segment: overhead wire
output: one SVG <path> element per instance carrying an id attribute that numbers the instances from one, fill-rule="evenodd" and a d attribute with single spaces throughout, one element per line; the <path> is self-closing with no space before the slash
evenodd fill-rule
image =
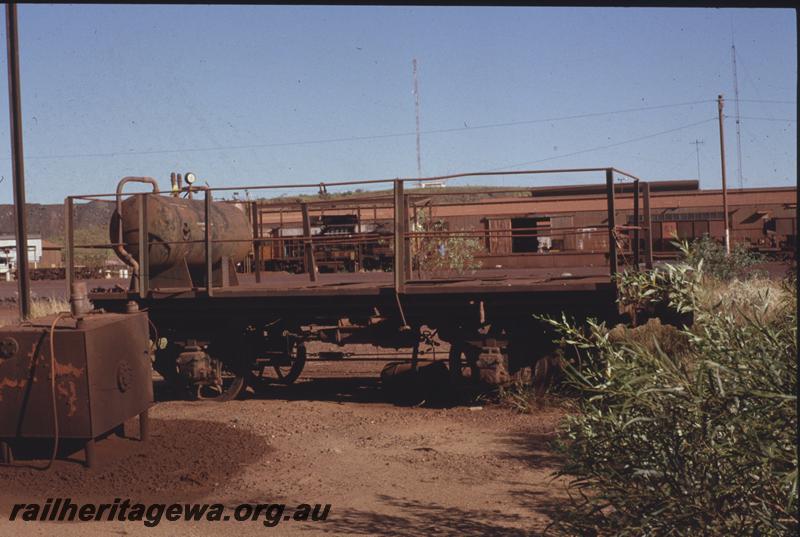
<path id="1" fill-rule="evenodd" d="M 610 144 L 585 149 L 532 161 L 523 162 L 485 170 L 481 171 L 501 171 L 529 165 L 586 153 L 620 146 L 644 140 L 697 126 L 717 120 L 716 116 L 711 118 L 670 129 Z"/>
<path id="2" fill-rule="evenodd" d="M 105 152 L 25 156 L 29 160 L 38 160 L 80 158 L 95 158 L 162 154 L 173 153 L 196 152 L 295 146 L 372 140 L 403 137 L 416 135 L 416 131 L 311 140 L 283 142 L 190 148 Z M 588 118 L 688 106 L 713 102 L 711 99 L 700 100 L 598 112 L 594 112 L 572 115 L 469 126 L 426 130 L 420 134 L 437 134 L 496 128 Z"/>
<path id="3" fill-rule="evenodd" d="M 740 119 L 755 120 L 769 121 L 788 122 L 795 122 L 798 120 L 791 118 L 782 118 L 760 117 L 755 117 L 741 116 Z M 725 118 L 729 118 L 731 116 L 724 116 Z"/>
<path id="4" fill-rule="evenodd" d="M 798 103 L 795 101 L 771 100 L 757 99 L 738 99 L 739 102 L 748 102 L 761 103 L 782 104 L 794 104 Z M 735 101 L 735 99 L 727 99 L 725 100 Z"/>

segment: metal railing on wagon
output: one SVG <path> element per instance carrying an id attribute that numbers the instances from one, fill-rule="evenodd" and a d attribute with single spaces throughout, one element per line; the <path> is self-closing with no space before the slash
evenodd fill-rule
<path id="1" fill-rule="evenodd" d="M 649 183 L 627 172 L 611 167 L 579 168 L 464 173 L 426 178 L 405 178 L 229 187 L 187 186 L 177 192 L 187 197 L 202 194 L 202 222 L 196 222 L 204 231 L 202 238 L 172 241 L 150 240 L 147 197 L 176 195 L 175 191 L 161 191 L 154 179 L 147 177 L 128 177 L 121 180 L 116 193 L 68 196 L 65 200 L 65 251 L 66 283 L 68 290 L 75 277 L 75 249 L 114 249 L 133 269 L 134 291 L 143 299 L 150 293 L 150 247 L 157 243 L 161 245 L 181 244 L 186 245 L 202 244 L 204 256 L 204 286 L 191 285 L 194 290 L 204 290 L 207 296 L 214 297 L 215 247 L 229 243 L 248 243 L 252 249 L 256 281 L 260 283 L 262 276 L 262 246 L 300 240 L 302 246 L 303 268 L 311 282 L 317 281 L 315 248 L 323 245 L 362 244 L 372 241 L 390 241 L 393 254 L 392 266 L 394 291 L 403 294 L 409 282 L 413 281 L 413 264 L 412 243 L 432 238 L 467 237 L 516 239 L 542 237 L 542 228 L 535 226 L 500 229 L 429 230 L 411 228 L 412 217 L 409 211 L 415 198 L 434 198 L 458 194 L 448 188 L 427 189 L 423 192 L 406 192 L 406 183 L 448 181 L 468 178 L 552 174 L 605 173 L 606 221 L 592 225 L 548 227 L 548 233 L 563 236 L 598 233 L 607 234 L 608 273 L 612 283 L 621 263 L 639 271 L 643 255 L 646 269 L 652 268 L 653 262 Z M 212 212 L 214 192 L 252 192 L 294 189 L 314 189 L 323 194 L 333 188 L 366 186 L 391 185 L 391 195 L 367 197 L 361 199 L 307 200 L 281 202 L 283 208 L 295 206 L 302 220 L 302 236 L 264 236 L 262 212 L 264 207 L 277 206 L 256 201 L 239 201 L 235 203 L 249 204 L 250 236 L 246 238 L 224 239 L 214 238 Z M 367 210 L 373 208 L 376 221 L 379 201 L 383 211 L 391 213 L 391 234 L 363 233 L 326 237 L 312 234 L 311 216 L 314 211 L 324 211 L 324 207 L 349 205 L 353 208 Z M 107 243 L 75 244 L 75 201 L 108 201 L 113 197 L 117 207 L 113 216 L 119 227 L 117 239 Z M 132 182 L 151 184 L 153 191 L 132 193 L 138 200 L 138 239 L 134 252 L 127 252 L 128 243 L 123 240 L 121 222 L 123 187 Z M 533 196 L 489 203 L 521 203 L 537 198 L 534 186 L 497 189 L 472 189 L 467 192 L 472 195 L 491 193 L 515 194 L 526 193 Z M 629 193 L 632 199 L 633 225 L 617 225 L 618 200 Z M 615 176 L 626 183 L 614 184 Z"/>

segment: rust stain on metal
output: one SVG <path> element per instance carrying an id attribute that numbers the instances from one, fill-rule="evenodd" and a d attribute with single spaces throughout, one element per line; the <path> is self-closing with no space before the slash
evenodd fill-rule
<path id="1" fill-rule="evenodd" d="M 57 376 L 67 376 L 80 377 L 84 375 L 85 368 L 80 368 L 75 366 L 71 364 L 62 364 L 57 361 L 55 363 L 56 372 Z"/>
<path id="2" fill-rule="evenodd" d="M 57 393 L 65 399 L 68 407 L 67 416 L 71 417 L 74 416 L 77 410 L 77 391 L 75 381 L 68 381 L 66 382 L 57 382 L 56 387 Z"/>
<path id="3" fill-rule="evenodd" d="M 6 388 L 19 389 L 23 389 L 27 383 L 25 378 L 18 379 L 10 378 L 4 378 L 0 380 L 0 402 L 4 401 L 3 400 L 3 390 Z"/>

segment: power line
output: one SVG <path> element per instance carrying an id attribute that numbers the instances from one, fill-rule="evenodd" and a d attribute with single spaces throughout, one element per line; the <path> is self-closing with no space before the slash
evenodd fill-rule
<path id="1" fill-rule="evenodd" d="M 567 120 L 578 119 L 618 114 L 686 106 L 713 102 L 715 101 L 706 99 L 697 101 L 661 105 L 646 107 L 642 107 L 603 112 L 588 113 L 577 115 L 566 116 L 501 123 L 489 124 L 483 125 L 426 131 L 425 133 L 441 133 L 465 130 L 475 130 L 480 129 L 511 126 Z"/>
<path id="2" fill-rule="evenodd" d="M 100 153 L 93 153 L 26 156 L 27 160 L 42 160 L 76 158 L 97 158 L 127 156 L 198 152 L 295 146 L 372 140 L 412 136 L 416 136 L 417 131 L 406 132 L 312 140 L 239 145 L 196 148 L 126 151 L 120 151 Z M 579 119 L 679 107 L 708 103 L 714 101 L 706 99 L 694 101 L 617 110 L 612 111 L 587 113 L 575 115 L 545 118 L 451 128 L 420 131 L 421 134 L 436 134 L 506 127 L 512 126 Z M 1 160 L 9 160 L 6 156 Z"/>
<path id="3" fill-rule="evenodd" d="M 577 151 L 565 154 L 532 161 L 524 162 L 491 169 L 482 171 L 500 171 L 562 158 L 600 150 L 612 148 L 674 132 L 718 120 L 715 117 L 663 131 L 658 132 L 627 140 L 587 149 Z"/>
<path id="4" fill-rule="evenodd" d="M 773 100 L 751 99 L 735 99 L 739 102 L 748 102 L 761 103 L 784 104 L 797 104 L 797 101 L 791 101 Z"/>
<path id="5" fill-rule="evenodd" d="M 753 117 L 741 116 L 740 119 L 755 120 L 771 121 L 786 122 L 795 122 L 798 120 L 791 118 L 782 118 L 760 117 Z M 724 116 L 727 118 L 730 116 Z"/>

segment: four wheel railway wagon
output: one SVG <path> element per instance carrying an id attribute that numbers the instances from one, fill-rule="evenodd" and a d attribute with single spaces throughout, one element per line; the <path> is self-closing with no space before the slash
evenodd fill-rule
<path id="1" fill-rule="evenodd" d="M 589 225 L 548 227 L 548 237 L 565 246 L 549 266 L 526 268 L 467 268 L 446 264 L 474 240 L 535 240 L 542 235 L 536 226 L 482 230 L 421 226 L 413 209 L 424 196 L 427 206 L 437 205 L 437 192 L 406 191 L 404 179 L 247 187 L 247 191 L 334 189 L 358 185 L 391 187 L 391 227 L 386 233 L 312 235 L 315 201 L 298 201 L 296 209 L 302 216 L 303 234 L 290 237 L 262 236 L 248 204 L 214 201 L 222 192 L 244 189 L 186 186 L 164 193 L 153 178 L 127 177 L 121 180 L 115 193 L 68 197 L 65 202 L 67 287 L 76 279 L 73 263 L 75 248 L 112 248 L 131 269 L 130 285 L 94 289 L 89 298 L 104 311 L 147 310 L 154 339 L 158 341 L 154 367 L 167 381 L 189 388 L 200 398 L 232 399 L 248 384 L 258 389 L 273 370 L 281 382 L 294 382 L 306 362 L 306 342 L 317 341 L 337 344 L 368 343 L 391 348 L 412 347 L 415 367 L 419 345 L 437 338 L 450 344 L 449 369 L 454 378 L 461 378 L 462 365 L 469 365 L 474 376 L 479 368 L 495 360 L 511 375 L 553 352 L 552 336 L 534 315 L 552 313 L 612 320 L 619 315 L 613 275 L 624 268 L 642 271 L 652 267 L 649 184 L 626 172 L 611 167 L 449 175 L 448 180 L 495 175 L 512 175 L 530 179 L 545 173 L 589 175 L 602 186 L 607 199 L 605 215 Z M 370 240 L 392 252 L 392 270 L 326 274 L 316 267 L 315 253 L 350 240 L 362 246 Z M 75 204 L 100 199 L 115 203 L 108 244 L 75 244 Z M 236 265 L 270 245 L 299 240 L 304 270 L 300 273 L 272 272 L 236 273 Z M 142 182 L 148 191 L 125 194 L 126 187 Z M 621 224 L 617 214 L 633 210 L 634 221 Z M 577 250 L 575 237 L 590 241 L 591 247 Z M 531 186 L 514 189 L 522 196 L 531 196 Z"/>

